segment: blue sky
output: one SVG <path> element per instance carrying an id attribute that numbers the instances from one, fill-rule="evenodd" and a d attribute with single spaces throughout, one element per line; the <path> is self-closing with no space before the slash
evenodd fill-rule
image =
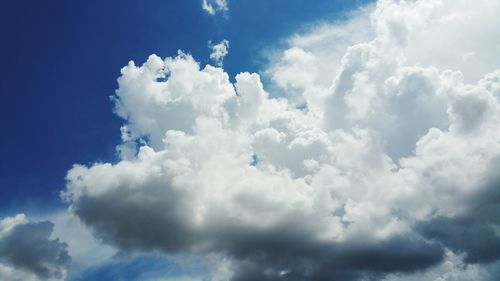
<path id="1" fill-rule="evenodd" d="M 301 0 L 140 0 L 32 1 L 1 1 L 0 6 L 0 131 L 0 280 L 61 281 L 109 280 L 114 281 L 260 281 L 298 280 L 309 281 L 427 281 L 494 281 L 500 274 L 500 176 L 500 35 L 499 2 L 487 0 L 352 0 L 307 1 Z"/>
<path id="2" fill-rule="evenodd" d="M 298 30 L 321 20 L 332 21 L 342 17 L 344 13 L 360 5 L 364 1 L 316 1 L 312 2 L 281 0 L 232 1 L 230 11 L 225 15 L 211 16 L 204 12 L 199 0 L 105 1 L 3 1 L 0 5 L 1 59 L 3 66 L 0 90 L 2 97 L 0 121 L 4 136 L 0 141 L 1 155 L 0 200 L 1 212 L 11 213 L 27 207 L 44 209 L 59 205 L 58 193 L 64 186 L 64 176 L 74 163 L 85 163 L 116 161 L 115 147 L 119 141 L 119 128 L 122 121 L 111 112 L 112 105 L 109 98 L 117 87 L 116 80 L 120 69 L 131 60 L 142 62 L 152 53 L 164 57 L 174 55 L 180 49 L 190 53 L 203 64 L 209 63 L 207 41 L 218 42 L 224 38 L 230 41 L 230 54 L 225 61 L 225 70 L 233 77 L 241 71 L 257 72 L 267 63 L 263 51 L 272 48 L 279 48 L 285 38 Z"/>

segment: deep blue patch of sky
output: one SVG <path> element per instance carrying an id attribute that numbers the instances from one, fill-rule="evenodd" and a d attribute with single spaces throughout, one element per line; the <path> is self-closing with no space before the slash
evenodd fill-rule
<path id="1" fill-rule="evenodd" d="M 230 0 L 230 12 L 226 15 L 210 16 L 201 10 L 201 0 L 92 0 L 72 1 L 6 0 L 0 2 L 0 181 L 0 214 L 22 211 L 27 207 L 45 210 L 62 206 L 57 195 L 64 186 L 64 176 L 74 163 L 88 164 L 98 161 L 117 161 L 115 147 L 120 141 L 119 130 L 122 120 L 112 114 L 112 105 L 109 98 L 117 87 L 116 79 L 120 70 L 130 59 L 140 64 L 152 53 L 165 57 L 175 55 L 179 48 L 190 53 L 203 65 L 209 63 L 207 41 L 218 42 L 223 39 L 230 40 L 230 53 L 225 61 L 225 68 L 233 80 L 235 74 L 242 71 L 259 71 L 266 62 L 260 54 L 264 48 L 277 45 L 284 38 L 305 25 L 318 20 L 334 20 L 368 0 L 319 0 L 315 1 L 293 0 Z"/>

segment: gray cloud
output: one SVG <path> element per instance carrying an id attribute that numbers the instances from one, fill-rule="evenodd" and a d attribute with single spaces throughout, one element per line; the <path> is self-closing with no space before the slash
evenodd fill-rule
<path id="1" fill-rule="evenodd" d="M 185 250 L 190 244 L 195 243 L 194 230 L 186 224 L 184 212 L 189 212 L 188 206 L 182 206 L 182 195 L 173 192 L 167 193 L 167 186 L 157 183 L 157 185 L 151 185 L 140 191 L 125 188 L 107 192 L 96 198 L 84 197 L 73 205 L 73 212 L 81 218 L 83 222 L 94 229 L 97 236 L 106 242 L 117 246 L 125 250 L 141 249 L 146 250 L 161 250 L 174 253 Z"/>
<path id="2" fill-rule="evenodd" d="M 73 210 L 88 226 L 92 227 L 99 238 L 126 251 L 162 251 L 172 254 L 177 253 L 194 252 L 201 255 L 213 252 L 223 253 L 235 260 L 234 280 L 355 280 L 362 276 L 382 276 L 391 272 L 410 272 L 432 266 L 442 261 L 444 253 L 440 244 L 426 242 L 417 236 L 412 238 L 401 236 L 374 242 L 360 240 L 347 243 L 322 242 L 314 238 L 315 222 L 303 222 L 308 218 L 297 216 L 288 218 L 285 222 L 260 230 L 247 226 L 214 213 L 209 225 L 199 229 L 189 224 L 186 213 L 192 212 L 193 206 L 186 205 L 181 192 L 176 192 L 165 182 L 154 181 L 139 189 L 125 188 L 109 191 L 95 198 L 83 197 L 72 206 Z"/>
<path id="3" fill-rule="evenodd" d="M 294 280 L 357 280 L 362 277 L 376 279 L 391 272 L 411 272 L 432 266 L 442 261 L 443 257 L 443 250 L 438 244 L 428 243 L 420 239 L 413 240 L 403 237 L 397 237 L 375 244 L 359 242 L 355 244 L 327 244 L 307 245 L 302 235 L 300 239 L 290 241 L 279 235 L 273 236 L 269 235 L 267 239 L 274 237 L 275 241 L 265 241 L 264 245 L 256 241 L 252 241 L 247 244 L 241 243 L 248 251 L 244 253 L 238 251 L 240 257 L 246 257 L 238 265 L 234 280 Z"/>
<path id="4" fill-rule="evenodd" d="M 63 280 L 66 276 L 66 271 L 71 259 L 66 249 L 67 245 L 57 239 L 51 239 L 50 236 L 53 230 L 54 225 L 48 221 L 40 222 L 25 222 L 16 224 L 11 226 L 0 235 L 0 262 L 17 270 L 35 274 L 41 280 Z M 16 278 L 15 276 L 9 278 Z"/>
<path id="5" fill-rule="evenodd" d="M 490 174 L 487 178 L 482 188 L 478 188 L 475 193 L 465 199 L 471 207 L 467 212 L 451 217 L 438 217 L 431 220 L 420 223 L 416 228 L 426 237 L 440 242 L 442 245 L 465 255 L 465 261 L 469 263 L 485 263 L 492 262 L 500 258 L 500 215 L 500 178 L 497 172 L 499 167 L 500 161 L 496 159 L 491 162 Z"/>

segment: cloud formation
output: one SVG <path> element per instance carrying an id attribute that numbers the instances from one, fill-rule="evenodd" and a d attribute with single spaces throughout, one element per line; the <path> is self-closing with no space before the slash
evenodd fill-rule
<path id="1" fill-rule="evenodd" d="M 290 39 L 290 47 L 266 72 L 280 92 L 272 96 L 266 92 L 258 74 L 239 73 L 232 84 L 223 69 L 210 66 L 201 67 L 190 55 L 180 52 L 177 56 L 163 59 L 153 55 L 140 67 L 133 62 L 123 68 L 114 100 L 116 114 L 125 120 L 119 150 L 123 159 L 117 163 L 97 163 L 91 166 L 75 165 L 67 174 L 67 187 L 62 196 L 71 204 L 71 209 L 101 240 L 127 252 L 160 251 L 170 255 L 196 255 L 212 260 L 207 276 L 225 276 L 226 280 L 394 280 L 432 277 L 438 280 L 486 280 L 498 269 L 500 242 L 499 200 L 500 112 L 500 64 L 496 51 L 500 44 L 500 21 L 494 12 L 500 10 L 500 3 L 493 1 L 382 1 L 354 12 L 349 21 L 318 27 L 305 36 L 298 35 Z M 467 44 L 459 44 L 459 38 L 468 38 Z"/>
<path id="2" fill-rule="evenodd" d="M 228 11 L 228 0 L 202 0 L 202 9 L 207 13 L 210 15 L 214 15 L 218 13 L 224 13 Z"/>
<path id="3" fill-rule="evenodd" d="M 220 67 L 223 65 L 223 61 L 225 57 L 229 52 L 229 41 L 224 39 L 220 43 L 213 45 L 209 40 L 209 46 L 211 50 L 210 58 L 215 64 L 215 65 Z"/>
<path id="4" fill-rule="evenodd" d="M 67 269 L 71 259 L 66 249 L 67 245 L 57 239 L 50 238 L 54 225 L 50 222 L 46 221 L 38 222 L 30 222 L 23 213 L 12 217 L 8 217 L 0 220 L 0 280 L 27 281 L 35 281 L 48 280 L 53 281 L 66 279 Z"/>

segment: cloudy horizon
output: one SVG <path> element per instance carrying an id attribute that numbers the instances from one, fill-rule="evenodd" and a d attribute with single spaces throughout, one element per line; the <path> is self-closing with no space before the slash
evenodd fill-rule
<path id="1" fill-rule="evenodd" d="M 153 49 L 137 46 L 120 50 L 120 60 L 100 64 L 89 57 L 77 58 L 84 70 L 61 55 L 60 69 L 78 68 L 70 75 L 100 95 L 63 93 L 70 97 L 46 101 L 52 105 L 34 109 L 56 112 L 74 99 L 79 113 L 67 111 L 56 118 L 78 118 L 78 127 L 69 122 L 40 135 L 47 140 L 37 147 L 37 135 L 22 142 L 50 155 L 31 167 L 41 173 L 22 175 L 28 161 L 2 159 L 2 204 L 0 220 L 0 280 L 60 281 L 64 280 L 231 281 L 299 280 L 304 281 L 494 281 L 500 277 L 500 22 L 500 2 L 485 0 L 385 0 L 327 4 L 278 1 L 272 4 L 257 1 L 252 11 L 245 0 L 207 0 L 164 3 L 166 16 L 177 17 L 174 32 Z M 1 96 L 18 112 L 32 118 L 13 96 L 21 80 L 11 84 L 6 80 Z M 12 159 L 31 159 L 30 150 L 8 152 L 17 146 L 7 140 L 1 146 Z M 163 14 L 149 28 L 129 27 L 131 34 L 155 33 Z M 26 126 L 21 119 L 11 119 L 4 129 L 17 138 L 16 131 L 9 128 Z M 59 74 L 54 73 L 55 91 L 64 87 Z M 34 67 L 29 76 L 40 76 L 45 70 Z M 40 183 L 46 175 L 45 185 L 29 188 L 30 182 Z M 107 77 L 106 85 L 88 78 Z M 112 94 L 99 89 L 103 84 L 114 89 Z M 169 46 L 168 53 L 156 51 L 164 44 Z M 242 18 L 251 11 L 256 15 L 254 20 Z M 47 128 L 57 125 L 41 118 Z M 97 43 L 93 52 L 106 48 Z M 87 33 L 72 30 L 76 37 Z M 61 145 L 57 138 L 68 140 Z"/>

